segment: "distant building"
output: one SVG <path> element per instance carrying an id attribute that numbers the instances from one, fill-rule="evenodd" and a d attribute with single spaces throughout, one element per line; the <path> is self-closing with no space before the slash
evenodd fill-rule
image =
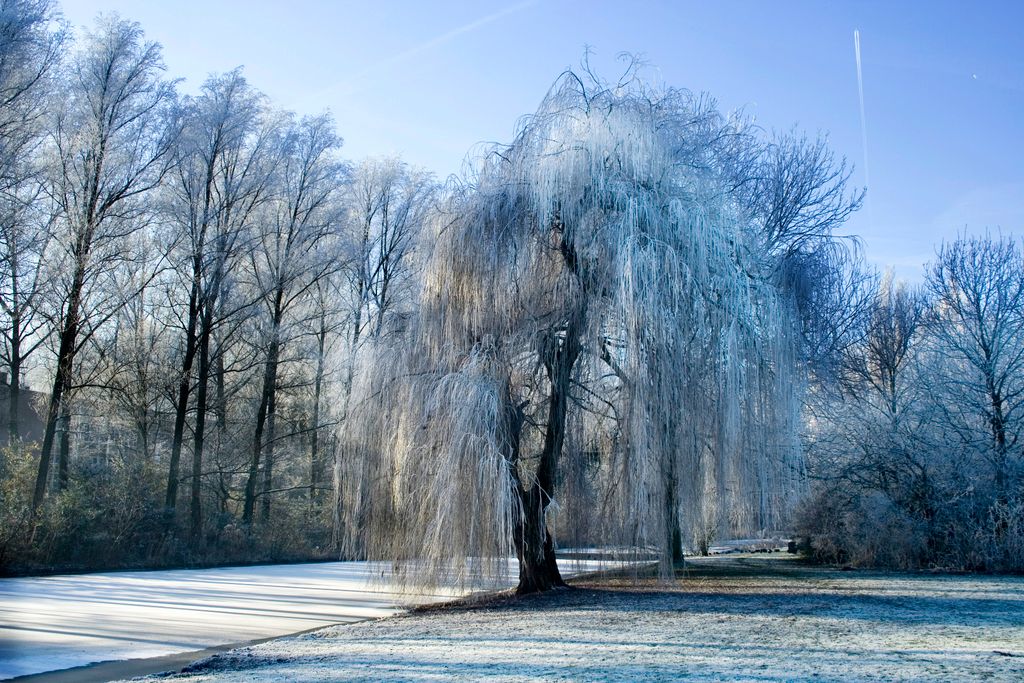
<path id="1" fill-rule="evenodd" d="M 18 392 L 19 436 L 24 441 L 41 441 L 43 437 L 45 426 L 40 413 L 40 406 L 44 395 L 22 386 Z M 9 441 L 8 420 L 11 392 L 7 373 L 0 373 L 0 447 L 8 446 Z"/>
<path id="2" fill-rule="evenodd" d="M 172 416 L 161 414 L 150 416 L 148 440 L 144 440 L 137 427 L 123 415 L 112 412 L 110 404 L 97 404 L 87 395 L 76 397 L 69 405 L 71 414 L 69 421 L 57 420 L 51 476 L 56 476 L 56 457 L 66 429 L 70 428 L 69 462 L 80 471 L 88 474 L 103 470 L 113 462 L 140 458 L 160 462 L 170 449 L 170 435 L 173 427 Z M 19 436 L 24 443 L 35 442 L 37 447 L 41 444 L 45 430 L 45 415 L 47 395 L 22 386 L 18 394 L 19 408 Z M 8 420 L 11 390 L 7 373 L 0 372 L 0 449 L 9 444 Z"/>

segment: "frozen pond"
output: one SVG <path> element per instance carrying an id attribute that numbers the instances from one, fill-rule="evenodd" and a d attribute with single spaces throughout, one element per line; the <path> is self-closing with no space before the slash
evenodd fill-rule
<path id="1" fill-rule="evenodd" d="M 187 570 L 125 572 L 0 579 L 0 679 L 85 665 L 95 662 L 155 657 L 294 633 L 328 625 L 387 616 L 402 610 L 397 604 L 445 601 L 462 593 L 454 590 L 430 595 L 404 596 L 380 579 L 383 565 L 363 562 L 337 562 Z M 562 562 L 566 576 L 599 568 L 598 562 Z"/>

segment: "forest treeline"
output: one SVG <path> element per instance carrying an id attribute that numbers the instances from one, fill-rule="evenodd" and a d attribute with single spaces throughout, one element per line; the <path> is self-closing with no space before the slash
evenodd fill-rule
<path id="1" fill-rule="evenodd" d="M 797 513 L 797 527 L 807 535 L 818 558 L 831 561 L 890 567 L 1021 571 L 1024 567 L 1024 324 L 1024 253 L 1019 242 L 1007 236 L 987 234 L 979 237 L 964 236 L 940 247 L 920 286 L 896 281 L 890 276 L 866 278 L 851 295 L 856 322 L 835 383 L 815 383 L 806 402 L 805 446 L 811 473 L 811 493 Z"/>
<path id="2" fill-rule="evenodd" d="M 183 95 L 138 25 L 110 15 L 73 39 L 52 0 L 0 0 L 0 356 L 7 378 L 6 446 L 0 457 L 0 570 L 7 572 L 294 559 L 380 557 L 406 562 L 422 578 L 461 578 L 483 560 L 519 556 L 522 591 L 560 584 L 553 555 L 556 544 L 621 545 L 658 553 L 667 572 L 687 552 L 704 552 L 714 539 L 741 533 L 801 533 L 822 560 L 908 567 L 1019 569 L 1024 561 L 1024 482 L 1021 404 L 1024 399 L 1024 258 L 1017 243 L 996 233 L 941 245 L 920 287 L 865 268 L 857 241 L 837 232 L 865 195 L 848 187 L 851 170 L 819 137 L 765 133 L 740 115 L 723 116 L 708 97 L 645 86 L 633 68 L 611 85 L 584 69 L 563 75 L 509 145 L 488 149 L 467 178 L 445 183 L 394 158 L 347 162 L 331 116 L 297 116 L 276 107 L 237 71 L 213 75 L 192 95 Z"/>
<path id="3" fill-rule="evenodd" d="M 432 176 L 391 158 L 351 164 L 340 158 L 341 140 L 329 115 L 301 117 L 277 109 L 237 71 L 211 76 L 193 97 L 181 95 L 165 72 L 159 46 L 146 40 L 138 24 L 107 16 L 74 41 L 49 1 L 4 1 L 0 8 L 0 91 L 2 106 L 3 359 L 10 391 L 4 423 L 9 444 L 2 461 L 4 519 L 0 551 L 5 566 L 94 566 L 328 556 L 332 523 L 334 427 L 344 413 L 336 398 L 343 375 L 334 359 L 335 348 L 378 334 L 408 296 L 412 248 L 438 188 Z M 42 421 L 39 439 L 24 441 L 18 427 L 31 417 L 17 411 L 36 413 Z M 44 382 L 30 397 L 22 396 L 27 376 Z"/>

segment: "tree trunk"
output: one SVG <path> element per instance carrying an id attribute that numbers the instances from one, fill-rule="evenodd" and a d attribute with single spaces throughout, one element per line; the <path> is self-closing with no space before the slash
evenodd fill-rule
<path id="1" fill-rule="evenodd" d="M 563 446 L 572 370 L 581 350 L 579 335 L 586 309 L 578 312 L 567 326 L 564 337 L 561 341 L 555 336 L 542 351 L 544 365 L 550 384 L 547 425 L 544 442 L 534 481 L 528 489 L 520 488 L 523 516 L 515 543 L 520 569 L 518 595 L 566 586 L 558 570 L 553 540 L 546 526 L 546 511 L 556 484 L 557 469 Z"/>
<path id="2" fill-rule="evenodd" d="M 247 525 L 251 525 L 254 511 L 257 481 L 262 450 L 263 435 L 266 422 L 267 402 L 267 394 L 263 391 L 258 409 L 254 435 L 252 455 L 250 460 L 244 498 L 242 522 Z M 269 368 L 265 367 L 264 386 L 267 382 L 266 373 Z"/>
<path id="3" fill-rule="evenodd" d="M 62 492 L 67 489 L 69 480 L 69 471 L 71 428 L 72 421 L 67 398 L 69 389 L 65 386 L 65 399 L 62 403 L 61 412 L 61 436 L 58 454 L 58 464 L 57 491 Z"/>
<path id="4" fill-rule="evenodd" d="M 343 513 L 344 499 L 342 488 L 342 470 L 341 453 L 336 435 L 332 433 L 329 438 L 330 448 L 330 461 L 332 465 L 332 478 L 333 488 L 332 507 L 331 546 L 340 558 L 344 548 L 345 529 Z"/>
<path id="5" fill-rule="evenodd" d="M 223 342 L 218 338 L 216 345 L 215 357 L 216 423 L 215 455 L 218 466 L 218 486 L 219 512 L 225 516 L 228 512 L 228 506 L 231 492 L 230 479 L 231 475 L 225 473 L 222 461 L 222 454 L 228 439 L 226 386 Z"/>
<path id="6" fill-rule="evenodd" d="M 677 514 L 674 458 L 669 457 L 668 470 L 666 474 L 665 517 L 664 521 L 669 551 L 668 559 L 673 570 L 681 569 L 684 565 L 684 558 L 681 534 Z"/>
<path id="7" fill-rule="evenodd" d="M 199 273 L 195 270 L 200 267 L 194 263 L 193 280 L 189 303 L 188 320 L 186 330 L 186 342 L 182 365 L 182 372 L 179 383 L 168 475 L 165 503 L 168 518 L 172 517 L 176 506 L 179 478 L 180 459 L 184 438 L 184 431 L 188 408 L 188 400 L 191 388 L 192 376 L 192 368 L 196 352 L 197 340 L 196 332 L 199 310 Z"/>
<path id="8" fill-rule="evenodd" d="M 535 484 L 528 491 L 519 490 L 523 514 L 515 541 L 515 545 L 519 567 L 519 582 L 515 592 L 520 595 L 549 590 L 553 588 L 566 586 L 557 566 L 553 540 L 546 527 L 545 509 L 550 499 L 540 486 Z"/>
<path id="9" fill-rule="evenodd" d="M 218 435 L 217 440 L 217 453 L 226 439 L 227 431 L 227 410 L 225 369 L 224 360 L 224 350 L 222 342 L 218 341 L 215 354 L 215 369 L 216 405 L 215 409 L 217 420 Z"/>
<path id="10" fill-rule="evenodd" d="M 65 392 L 71 381 L 78 334 L 82 292 L 85 278 L 83 256 L 78 256 L 75 272 L 69 293 L 68 306 L 59 341 L 56 370 L 46 415 L 46 422 L 33 496 L 32 507 L 33 513 L 42 502 L 45 496 L 58 420 L 60 416 Z M 77 251 L 80 255 L 84 250 L 80 245 Z"/>
<path id="11" fill-rule="evenodd" d="M 311 513 L 317 500 L 317 487 L 319 479 L 320 461 L 319 447 L 320 425 L 320 409 L 322 385 L 324 374 L 324 358 L 326 335 L 325 315 L 321 311 L 320 320 L 320 325 L 317 338 L 317 364 L 314 385 L 312 420 L 310 439 L 310 483 L 309 504 Z"/>
<path id="12" fill-rule="evenodd" d="M 200 538 L 202 526 L 201 491 L 202 465 L 205 440 L 205 432 L 208 396 L 208 383 L 210 371 L 210 348 L 213 304 L 209 301 L 205 307 L 199 343 L 199 356 L 196 410 L 196 421 L 194 439 L 190 509 L 190 537 L 194 543 Z"/>
<path id="13" fill-rule="evenodd" d="M 271 497 L 273 474 L 276 425 L 276 387 L 279 353 L 279 344 L 276 335 L 268 359 L 267 385 L 263 388 L 267 398 L 266 425 L 266 442 L 264 456 L 264 471 L 261 507 L 261 521 L 266 524 L 270 518 Z"/>
<path id="14" fill-rule="evenodd" d="M 150 440 L 149 435 L 150 428 L 147 408 L 144 404 L 136 405 L 136 440 L 135 451 L 140 468 L 149 458 L 149 454 L 150 450 L 149 445 Z"/>
<path id="15" fill-rule="evenodd" d="M 276 296 L 270 344 L 268 349 L 261 394 L 261 400 L 258 410 L 254 436 L 252 457 L 250 461 L 243 510 L 243 523 L 252 524 L 255 503 L 257 480 L 260 462 L 262 458 L 264 441 L 268 442 L 267 460 L 264 464 L 264 495 L 268 495 L 268 484 L 272 476 L 272 471 L 268 476 L 266 472 L 272 447 L 273 436 L 272 432 L 273 424 L 272 415 L 274 408 L 277 368 L 277 358 L 279 351 L 279 332 L 281 317 L 281 302 L 283 298 L 283 292 L 279 290 Z M 270 437 L 264 438 L 265 431 L 270 431 Z M 269 506 L 265 512 L 269 514 Z"/>
<path id="16" fill-rule="evenodd" d="M 9 400 L 8 421 L 9 445 L 13 447 L 20 437 L 20 396 L 21 354 L 21 342 L 20 317 L 16 311 L 11 316 L 10 349 L 10 364 L 9 369 L 10 373 L 8 395 Z"/>
<path id="17" fill-rule="evenodd" d="M 997 497 L 1000 502 L 1004 503 L 1008 500 L 1007 489 L 1007 452 L 1006 421 L 1003 407 L 1004 401 L 1000 391 L 996 389 L 994 380 L 990 378 L 988 382 L 988 387 L 992 411 L 990 418 L 990 423 L 995 451 L 995 471 L 994 475 Z"/>

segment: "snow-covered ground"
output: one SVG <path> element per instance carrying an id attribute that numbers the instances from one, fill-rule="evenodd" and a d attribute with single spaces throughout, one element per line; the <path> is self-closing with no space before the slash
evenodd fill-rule
<path id="1" fill-rule="evenodd" d="M 443 608 L 347 626 L 338 626 L 220 654 L 195 664 L 174 680 L 200 681 L 477 680 L 770 680 L 1024 680 L 1024 579 L 1017 577 L 963 576 L 834 571 L 806 568 L 785 557 L 761 554 L 720 556 L 693 560 L 689 578 L 672 584 L 601 581 L 580 584 L 581 589 L 495 602 L 473 608 Z"/>
<path id="2" fill-rule="evenodd" d="M 0 579 L 0 679 L 85 665 L 93 662 L 153 657 L 295 633 L 323 626 L 385 616 L 401 611 L 398 604 L 440 602 L 462 593 L 454 589 L 427 595 L 405 596 L 380 578 L 384 566 L 360 561 L 186 570 L 125 572 Z M 567 575 L 598 568 L 598 562 L 565 562 Z M 509 572 L 517 571 L 513 562 Z"/>

